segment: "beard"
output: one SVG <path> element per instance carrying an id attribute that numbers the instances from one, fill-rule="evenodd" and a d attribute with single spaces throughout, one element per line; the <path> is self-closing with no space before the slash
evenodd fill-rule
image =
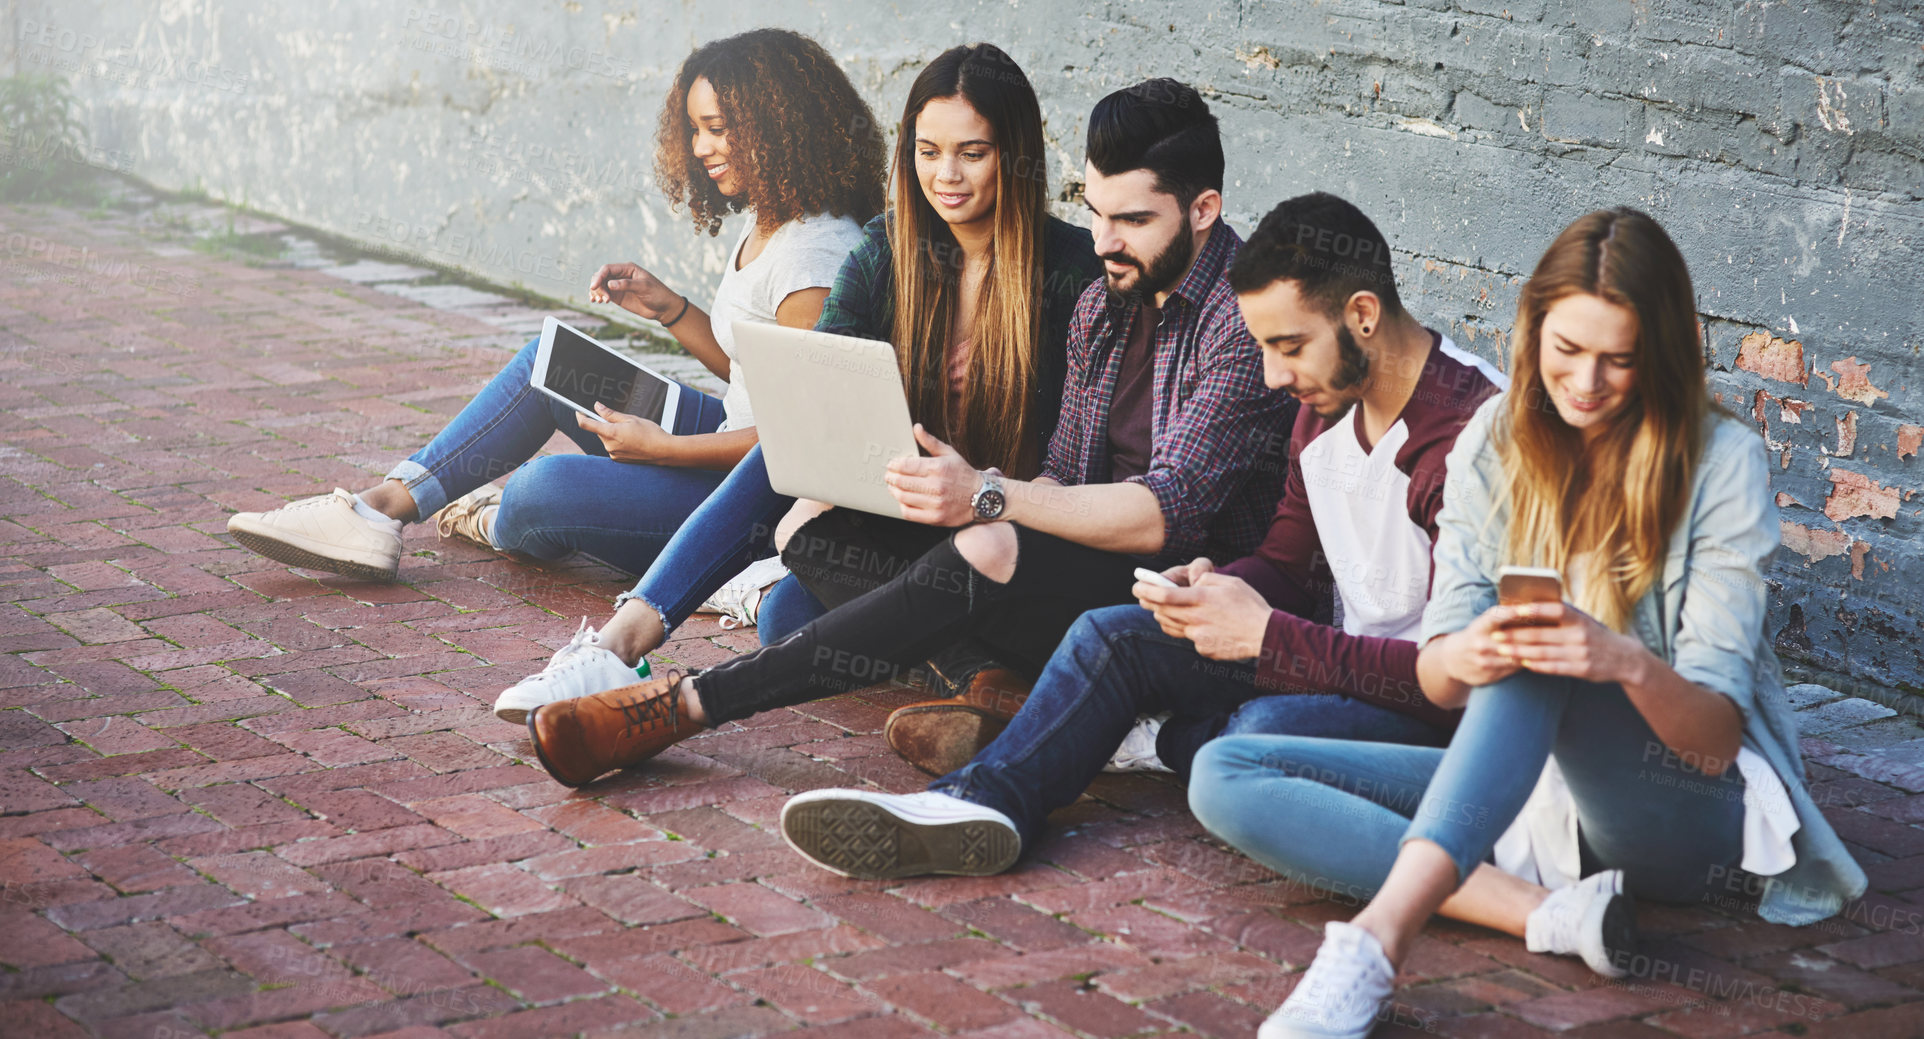
<path id="1" fill-rule="evenodd" d="M 1368 378 L 1372 368 L 1369 355 L 1359 347 L 1345 324 L 1337 324 L 1336 337 L 1339 350 L 1339 365 L 1327 387 L 1328 395 L 1341 395 L 1332 413 L 1316 409 L 1320 416 L 1331 421 L 1341 420 L 1361 397 L 1361 393 L 1347 393 L 1359 386 Z"/>
<path id="2" fill-rule="evenodd" d="M 1359 384 L 1371 373 L 1371 361 L 1369 355 L 1361 350 L 1345 324 L 1339 324 L 1335 332 L 1339 351 L 1339 367 L 1332 380 L 1331 388 L 1335 390 L 1347 390 Z"/>
<path id="3" fill-rule="evenodd" d="M 1099 259 L 1130 264 L 1137 268 L 1138 274 L 1134 285 L 1126 291 L 1119 289 L 1114 275 L 1105 275 L 1104 284 L 1112 303 L 1120 303 L 1132 295 L 1150 297 L 1171 288 L 1186 271 L 1194 256 L 1195 243 L 1185 227 L 1179 229 L 1162 249 L 1145 264 L 1122 252 L 1101 255 Z"/>

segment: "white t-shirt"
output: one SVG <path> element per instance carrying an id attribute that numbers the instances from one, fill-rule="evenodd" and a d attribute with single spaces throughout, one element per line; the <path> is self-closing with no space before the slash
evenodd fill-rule
<path id="1" fill-rule="evenodd" d="M 1440 480 L 1444 459 L 1464 412 L 1445 405 L 1454 390 L 1474 384 L 1479 376 L 1500 390 L 1508 387 L 1507 375 L 1438 334 L 1418 388 L 1397 418 L 1372 447 L 1363 447 L 1360 405 L 1313 434 L 1299 452 L 1304 491 L 1318 540 L 1336 587 L 1337 625 L 1348 635 L 1416 641 L 1430 586 L 1432 540 L 1428 528 L 1442 500 L 1432 493 Z"/>
<path id="2" fill-rule="evenodd" d="M 737 268 L 739 257 L 756 224 L 753 212 L 746 214 L 745 225 L 732 250 L 709 311 L 714 337 L 730 361 L 728 387 L 723 398 L 725 418 L 719 429 L 725 431 L 754 426 L 754 419 L 736 355 L 731 322 L 739 320 L 775 324 L 778 305 L 791 293 L 810 288 L 831 288 L 838 269 L 862 236 L 862 229 L 851 217 L 822 214 L 792 220 L 779 228 L 752 262 Z"/>

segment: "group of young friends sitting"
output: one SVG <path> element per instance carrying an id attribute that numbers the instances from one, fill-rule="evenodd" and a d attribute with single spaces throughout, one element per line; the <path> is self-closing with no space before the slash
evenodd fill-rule
<path id="1" fill-rule="evenodd" d="M 819 44 L 789 31 L 757 30 L 702 46 L 681 67 L 657 130 L 659 184 L 711 236 L 731 211 L 748 217 L 706 310 L 633 263 L 602 267 L 589 295 L 658 322 L 729 387 L 721 401 L 687 390 L 673 430 L 611 411 L 591 420 L 531 389 L 532 342 L 428 445 L 359 495 L 342 491 L 231 520 L 243 544 L 293 565 L 392 579 L 404 525 L 433 515 L 442 534 L 546 560 L 579 551 L 642 576 L 599 630 L 583 625 L 543 670 L 500 694 L 496 714 L 528 725 L 540 763 L 560 782 L 579 787 L 720 724 L 910 675 L 942 696 L 891 714 L 888 744 L 935 778 L 924 793 L 825 788 L 794 796 L 780 815 L 787 843 L 820 867 L 859 878 L 1007 871 L 1104 768 L 1173 770 L 1203 826 L 1286 878 L 1365 903 L 1352 921 L 1328 923 L 1323 946 L 1261 1036 L 1365 1036 L 1387 1006 L 1398 965 L 1433 912 L 1484 925 L 1620 978 L 1636 954 L 1633 897 L 1689 904 L 1744 870 L 1769 921 L 1810 924 L 1863 892 L 1866 878 L 1811 801 L 1765 618 L 1765 564 L 1780 539 L 1762 439 L 1711 400 L 1689 273 L 1678 248 L 1651 217 L 1627 207 L 1584 214 L 1554 238 L 1521 293 L 1504 374 L 1404 309 L 1385 236 L 1356 205 L 1322 192 L 1283 201 L 1244 239 L 1223 220 L 1223 146 L 1210 108 L 1192 87 L 1159 78 L 1105 96 L 1088 115 L 1083 229 L 1052 217 L 1040 105 L 1019 66 L 987 43 L 947 50 L 918 74 L 903 109 L 891 164 L 869 108 Z M 771 490 L 733 348 L 732 321 L 775 323 L 893 342 L 923 455 L 889 465 L 901 519 L 787 498 Z M 636 665 L 736 573 L 776 552 L 789 571 L 758 606 L 761 648 L 696 674 L 669 667 L 641 681 Z M 1558 570 L 1566 602 L 1498 605 L 1498 569 L 1514 564 Z M 534 457 L 557 430 L 584 453 Z"/>

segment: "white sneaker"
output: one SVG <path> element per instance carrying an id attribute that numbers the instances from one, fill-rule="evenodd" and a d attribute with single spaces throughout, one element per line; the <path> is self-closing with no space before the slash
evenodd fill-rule
<path id="1" fill-rule="evenodd" d="M 858 878 L 893 878 L 934 874 L 988 876 L 1008 870 L 1020 855 L 1021 840 L 1012 820 L 999 811 L 932 790 L 904 795 L 849 789 L 820 789 L 796 795 L 784 805 L 780 818 L 783 836 L 790 847 L 815 864 L 840 875 Z"/>
<path id="2" fill-rule="evenodd" d="M 1325 939 L 1304 976 L 1286 1000 L 1260 1027 L 1257 1039 L 1363 1039 L 1372 1031 L 1393 993 L 1394 971 L 1377 939 L 1365 929 L 1349 923 L 1333 921 L 1326 924 Z"/>
<path id="3" fill-rule="evenodd" d="M 398 572 L 398 561 L 402 552 L 401 523 L 390 519 L 383 524 L 366 518 L 354 510 L 355 495 L 337 487 L 331 494 L 308 498 L 262 513 L 242 512 L 229 517 L 227 529 L 241 545 L 267 558 L 294 566 L 336 573 L 361 580 L 392 581 Z"/>
<path id="4" fill-rule="evenodd" d="M 784 578 L 789 572 L 778 555 L 754 561 L 707 599 L 695 612 L 721 614 L 719 625 L 723 628 L 751 627 L 757 624 L 760 605 L 770 587 Z"/>
<path id="5" fill-rule="evenodd" d="M 1629 976 L 1628 966 L 1636 955 L 1638 939 L 1633 898 L 1623 891 L 1623 871 L 1607 869 L 1554 892 L 1527 917 L 1526 946 L 1530 952 L 1580 956 L 1597 974 L 1612 979 Z"/>
<path id="6" fill-rule="evenodd" d="M 1171 714 L 1167 713 L 1140 716 L 1103 769 L 1104 773 L 1121 773 L 1145 771 L 1174 772 L 1161 762 L 1156 749 L 1159 730 Z"/>
<path id="7" fill-rule="evenodd" d="M 632 684 L 639 680 L 637 668 L 628 666 L 615 653 L 601 646 L 596 630 L 589 627 L 585 618 L 568 644 L 557 651 L 543 670 L 522 680 L 499 695 L 494 705 L 494 714 L 503 720 L 519 724 L 525 722 L 529 712 L 541 705 L 594 694 Z"/>

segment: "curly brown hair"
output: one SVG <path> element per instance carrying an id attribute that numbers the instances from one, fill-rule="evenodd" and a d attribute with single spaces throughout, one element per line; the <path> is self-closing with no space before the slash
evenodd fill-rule
<path id="1" fill-rule="evenodd" d="M 674 207 L 688 206 L 697 229 L 716 235 L 726 214 L 752 208 L 760 228 L 769 231 L 796 218 L 819 213 L 850 217 L 863 225 L 884 207 L 885 142 L 871 111 L 831 56 L 811 38 L 785 29 L 757 29 L 708 43 L 694 51 L 682 65 L 661 114 L 657 138 L 656 165 L 658 182 Z M 686 109 L 688 92 L 697 79 L 705 78 L 714 87 L 725 124 L 731 156 L 744 176 L 744 191 L 732 198 L 719 192 L 693 153 Z"/>

